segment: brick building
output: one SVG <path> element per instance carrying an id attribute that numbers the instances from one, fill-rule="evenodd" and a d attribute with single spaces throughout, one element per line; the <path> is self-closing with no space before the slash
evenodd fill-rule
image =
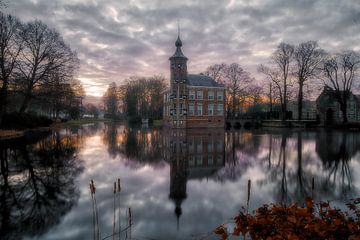
<path id="1" fill-rule="evenodd" d="M 170 88 L 164 93 L 164 125 L 174 128 L 196 128 L 200 127 L 204 128 L 219 127 L 224 127 L 225 115 L 224 103 L 225 97 L 225 90 L 224 86 L 218 83 L 208 76 L 201 74 L 188 74 L 187 67 L 187 62 L 188 58 L 184 55 L 181 49 L 182 45 L 179 35 L 175 43 L 176 49 L 175 53 L 169 58 L 170 62 Z"/>
<path id="2" fill-rule="evenodd" d="M 343 120 L 343 115 L 339 104 L 336 99 L 335 91 L 328 87 L 324 87 L 324 89 L 321 93 L 316 100 L 316 106 L 319 117 L 321 124 L 326 125 L 337 123 L 341 123 Z M 347 117 L 349 122 L 360 122 L 360 95 L 355 95 L 351 91 L 347 100 Z"/>

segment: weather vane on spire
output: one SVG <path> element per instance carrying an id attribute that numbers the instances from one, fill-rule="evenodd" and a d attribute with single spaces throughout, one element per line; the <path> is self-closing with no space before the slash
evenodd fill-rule
<path id="1" fill-rule="evenodd" d="M 178 35 L 180 38 L 180 28 L 179 19 L 177 20 L 178 30 Z"/>

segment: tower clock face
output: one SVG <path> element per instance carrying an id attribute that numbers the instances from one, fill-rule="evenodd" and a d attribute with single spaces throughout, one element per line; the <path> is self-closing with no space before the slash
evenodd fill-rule
<path id="1" fill-rule="evenodd" d="M 178 64 L 178 68 L 181 68 L 181 64 Z"/>

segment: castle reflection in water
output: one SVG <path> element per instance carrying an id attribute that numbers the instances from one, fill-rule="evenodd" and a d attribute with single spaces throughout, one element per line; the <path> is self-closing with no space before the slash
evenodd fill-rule
<path id="1" fill-rule="evenodd" d="M 170 166 L 169 198 L 174 202 L 175 214 L 178 219 L 182 213 L 182 204 L 187 197 L 187 185 L 189 180 L 209 179 L 219 183 L 247 181 L 243 176 L 251 176 L 255 188 L 262 189 L 271 189 L 266 199 L 287 204 L 294 202 L 302 203 L 306 196 L 314 195 L 312 188 L 313 178 L 315 183 L 315 197 L 320 200 L 338 200 L 343 201 L 357 195 L 358 191 L 354 179 L 360 160 L 358 153 L 360 149 L 360 133 L 354 132 L 317 130 L 313 131 L 292 131 L 280 129 L 274 129 L 247 131 L 225 131 L 221 129 L 142 129 L 119 127 L 106 125 L 104 141 L 108 146 L 109 155 L 114 157 L 119 153 L 125 158 L 129 167 L 138 168 L 147 164 L 156 168 Z M 254 170 L 255 175 L 250 175 Z"/>
<path id="2" fill-rule="evenodd" d="M 200 129 L 196 130 L 184 129 L 171 129 L 164 131 L 163 140 L 163 153 L 164 159 L 170 163 L 170 191 L 169 198 L 173 200 L 175 204 L 175 213 L 178 219 L 182 212 L 181 205 L 187 196 L 186 189 L 187 181 L 190 179 L 199 179 L 206 178 L 213 175 L 220 169 L 225 166 L 224 142 L 225 140 L 224 129 Z"/>

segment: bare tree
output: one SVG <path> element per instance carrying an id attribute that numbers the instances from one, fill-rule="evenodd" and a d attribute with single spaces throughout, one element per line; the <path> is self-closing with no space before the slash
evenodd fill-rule
<path id="1" fill-rule="evenodd" d="M 329 55 L 324 62 L 323 71 L 325 77 L 324 82 L 325 86 L 329 87 L 334 90 L 334 95 L 340 107 L 343 117 L 343 123 L 348 123 L 347 110 L 347 100 L 349 99 L 352 89 L 354 85 L 354 81 L 357 80 L 357 75 L 359 71 L 360 61 L 360 54 L 353 51 L 346 51 L 333 55 Z"/>
<path id="2" fill-rule="evenodd" d="M 119 101 L 118 96 L 118 90 L 115 82 L 112 82 L 109 86 L 105 93 L 103 97 L 105 112 L 106 116 L 112 118 L 112 119 L 116 119 L 118 116 L 117 117 L 118 109 L 118 105 Z"/>
<path id="3" fill-rule="evenodd" d="M 294 53 L 294 46 L 291 45 L 286 43 L 280 43 L 276 50 L 273 54 L 272 58 L 276 65 L 279 70 L 283 86 L 283 98 L 284 96 L 283 103 L 283 117 L 284 121 L 286 119 L 288 95 L 289 77 L 291 61 Z"/>
<path id="4" fill-rule="evenodd" d="M 274 110 L 273 109 L 273 105 L 272 105 L 275 99 L 278 99 L 280 102 L 282 114 L 283 115 L 285 114 L 284 109 L 284 100 L 285 100 L 282 82 L 280 76 L 279 77 L 279 72 L 269 68 L 269 67 L 262 65 L 260 65 L 258 71 L 263 74 L 264 74 L 269 83 L 269 91 L 268 95 L 270 103 L 270 111 Z"/>
<path id="5" fill-rule="evenodd" d="M 295 74 L 297 78 L 298 87 L 298 119 L 301 120 L 302 118 L 302 110 L 303 96 L 304 98 L 303 91 L 304 85 L 311 79 L 315 77 L 322 62 L 324 58 L 325 54 L 323 50 L 319 48 L 317 42 L 313 41 L 309 41 L 300 44 L 296 47 L 294 56 L 295 62 Z"/>
<path id="6" fill-rule="evenodd" d="M 6 112 L 7 104 L 7 98 L 10 81 L 13 76 L 15 65 L 18 60 L 18 57 L 21 50 L 22 45 L 19 37 L 19 33 L 21 24 L 19 20 L 13 16 L 4 14 L 0 11 L 0 124 L 1 126 L 2 115 Z"/>
<path id="7" fill-rule="evenodd" d="M 18 79 L 23 91 L 24 97 L 23 102 L 20 108 L 20 113 L 22 113 L 26 110 L 31 99 L 33 90 L 45 83 L 57 80 L 67 81 L 67 80 L 72 78 L 74 73 L 78 66 L 79 61 L 76 55 L 64 41 L 58 32 L 53 29 L 51 29 L 45 24 L 37 20 L 32 22 L 25 24 L 21 34 L 24 45 L 20 54 L 21 61 L 19 62 L 18 66 L 20 73 Z M 58 77 L 57 79 L 51 78 L 55 71 Z"/>
<path id="8" fill-rule="evenodd" d="M 223 79 L 222 84 L 224 84 L 228 93 L 227 96 L 227 109 L 233 117 L 239 113 L 240 109 L 240 103 L 247 95 L 247 90 L 253 80 L 248 72 L 243 69 L 240 65 L 236 63 L 232 63 L 224 68 L 224 75 Z"/>
<path id="9" fill-rule="evenodd" d="M 274 83 L 275 87 L 278 91 L 280 101 L 281 105 L 282 119 L 286 121 L 287 115 L 287 104 L 290 94 L 289 90 L 290 84 L 290 68 L 294 53 L 294 48 L 292 45 L 285 43 L 280 43 L 275 51 L 272 56 L 273 65 L 272 68 L 267 67 L 263 65 L 260 65 L 259 72 L 263 73 L 269 81 Z"/>
<path id="10" fill-rule="evenodd" d="M 228 66 L 224 63 L 220 63 L 222 64 L 215 64 L 210 66 L 206 69 L 205 74 L 206 75 L 212 78 L 217 82 L 222 82 L 224 77 L 224 69 Z"/>

